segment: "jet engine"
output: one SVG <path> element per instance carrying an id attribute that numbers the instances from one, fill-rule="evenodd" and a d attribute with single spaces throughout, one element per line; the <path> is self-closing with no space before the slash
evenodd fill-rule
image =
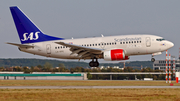
<path id="1" fill-rule="evenodd" d="M 127 60 L 130 58 L 127 56 L 125 56 L 125 53 L 123 49 L 114 49 L 113 50 L 105 51 L 104 54 L 103 52 L 104 60 L 109 61 L 122 60 Z"/>

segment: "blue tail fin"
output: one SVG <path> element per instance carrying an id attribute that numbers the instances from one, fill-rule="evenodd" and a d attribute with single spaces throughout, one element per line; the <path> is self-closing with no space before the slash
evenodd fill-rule
<path id="1" fill-rule="evenodd" d="M 14 22 L 16 26 L 17 31 L 19 35 L 20 40 L 22 44 L 29 43 L 41 42 L 46 41 L 59 40 L 63 40 L 65 39 L 61 38 L 50 36 L 43 34 L 43 32 L 39 29 L 35 25 L 18 7 L 14 6 L 15 7 L 10 7 L 10 10 L 14 20 Z"/>

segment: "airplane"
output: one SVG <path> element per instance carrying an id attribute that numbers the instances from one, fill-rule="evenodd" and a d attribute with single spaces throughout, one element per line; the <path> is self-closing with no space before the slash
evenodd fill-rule
<path id="1" fill-rule="evenodd" d="M 156 55 L 160 55 L 162 52 L 167 50 L 173 47 L 174 45 L 173 43 L 167 40 L 163 39 L 164 38 L 159 36 L 153 35 L 129 35 L 109 36 L 93 37 L 91 38 L 67 39 L 51 36 L 45 34 L 16 6 L 11 6 L 10 9 L 16 28 L 21 42 L 21 44 L 13 43 L 6 43 L 9 44 L 14 45 L 18 47 L 20 51 L 42 56 L 55 58 L 66 59 L 82 59 L 87 60 L 85 59 L 89 59 L 93 60 L 89 62 L 89 66 L 92 67 L 98 67 L 99 65 L 98 59 L 103 59 L 106 61 L 115 61 L 128 60 L 130 56 L 137 55 L 143 55 L 152 54 L 151 62 L 155 62 L 154 56 Z"/>

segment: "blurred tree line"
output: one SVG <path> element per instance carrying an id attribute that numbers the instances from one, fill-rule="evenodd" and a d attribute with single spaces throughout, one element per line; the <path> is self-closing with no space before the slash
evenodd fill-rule
<path id="1" fill-rule="evenodd" d="M 21 66 L 9 67 L 0 67 L 0 71 L 7 71 L 22 72 L 26 73 L 37 72 L 72 72 L 70 73 L 77 72 L 87 72 L 87 75 L 88 79 L 93 80 L 108 80 L 110 79 L 110 75 L 105 74 L 105 75 L 100 74 L 96 75 L 92 75 L 89 73 L 94 72 L 162 72 L 164 71 L 156 70 L 152 70 L 152 69 L 148 67 L 149 68 L 142 68 L 141 70 L 130 68 L 132 67 L 125 67 L 124 70 L 110 67 L 111 68 L 102 68 L 104 69 L 96 68 L 93 69 L 80 67 L 70 68 L 66 68 L 64 64 L 62 63 L 59 64 L 59 66 L 54 68 L 49 62 L 47 62 L 43 65 L 40 65 L 28 67 L 27 66 L 19 67 Z M 137 76 L 136 74 L 136 78 L 142 80 L 140 79 L 147 78 L 153 78 L 155 80 L 165 80 L 165 75 L 153 75 L 149 74 L 143 75 L 138 74 Z M 112 74 L 112 79 L 115 80 L 122 80 L 126 79 L 133 80 L 135 79 L 135 75 L 115 74 L 113 76 Z"/>
<path id="2" fill-rule="evenodd" d="M 58 67 L 59 65 L 59 63 L 63 63 L 66 67 L 66 68 L 70 69 L 70 68 L 79 66 L 80 67 L 89 67 L 89 63 L 85 62 L 80 62 L 82 61 L 77 62 L 73 61 L 63 61 L 48 59 L 30 59 L 26 58 L 14 59 L 1 59 L 0 57 L 0 67 L 4 66 L 2 67 L 4 67 L 8 66 L 6 67 L 15 66 L 22 66 L 20 67 L 26 66 L 30 66 L 28 67 L 40 65 L 44 66 L 44 65 L 46 62 L 50 63 L 53 67 Z M 141 65 L 144 67 L 148 67 L 153 68 L 153 63 L 150 61 L 127 61 L 126 63 L 126 67 L 141 67 Z M 105 67 L 109 66 L 111 67 L 115 66 L 124 67 L 124 62 L 121 62 L 117 63 L 101 63 L 100 66 L 105 66 Z"/>

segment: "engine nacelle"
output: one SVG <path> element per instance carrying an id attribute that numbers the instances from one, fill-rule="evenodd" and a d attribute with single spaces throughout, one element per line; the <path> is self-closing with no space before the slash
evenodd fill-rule
<path id="1" fill-rule="evenodd" d="M 105 51 L 103 55 L 104 56 L 104 60 L 109 61 L 122 60 L 128 60 L 129 58 L 127 55 L 126 57 L 123 49 L 112 49 L 114 50 Z"/>

